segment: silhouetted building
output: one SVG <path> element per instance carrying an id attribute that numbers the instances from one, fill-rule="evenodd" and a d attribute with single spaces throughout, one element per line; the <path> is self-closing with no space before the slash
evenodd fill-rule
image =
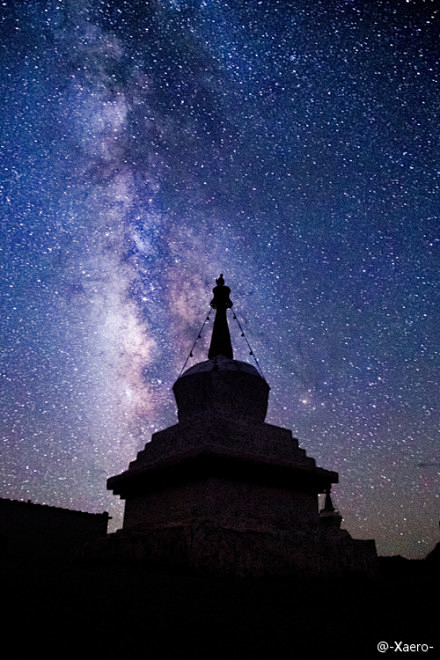
<path id="1" fill-rule="evenodd" d="M 440 542 L 438 542 L 435 546 L 428 554 L 425 560 L 429 562 L 431 566 L 436 567 L 438 572 L 440 569 Z"/>
<path id="2" fill-rule="evenodd" d="M 232 305 L 229 296 L 230 290 L 220 275 L 211 304 L 216 313 L 208 359 L 186 370 L 173 385 L 178 412 L 178 423 L 155 434 L 125 472 L 109 479 L 107 486 L 126 501 L 123 528 L 108 538 L 113 551 L 165 566 L 185 567 L 204 572 L 239 575 L 326 575 L 354 571 L 369 572 L 376 558 L 375 541 L 356 541 L 340 527 L 342 518 L 334 509 L 330 495 L 331 485 L 338 482 L 338 474 L 316 466 L 315 460 L 307 456 L 289 430 L 265 422 L 270 387 L 255 367 L 245 362 L 234 360 L 227 320 L 227 311 Z M 321 492 L 327 494 L 324 509 L 319 513 L 318 496 Z"/>
<path id="3" fill-rule="evenodd" d="M 36 558 L 49 559 L 67 559 L 72 557 L 88 543 L 92 544 L 106 536 L 109 517 L 108 513 L 91 513 L 38 504 L 28 501 L 22 501 L 6 499 L 0 499 L 0 553 L 2 557 L 12 559 L 21 558 L 32 559 Z"/>

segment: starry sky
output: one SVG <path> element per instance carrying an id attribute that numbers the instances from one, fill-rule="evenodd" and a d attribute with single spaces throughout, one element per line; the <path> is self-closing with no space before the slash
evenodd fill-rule
<path id="1" fill-rule="evenodd" d="M 333 488 L 334 502 L 344 518 L 343 526 L 356 538 L 375 538 L 379 554 L 423 558 L 439 539 L 440 498 L 439 403 L 439 108 L 440 12 L 432 0 L 144 0 L 21 0 L 4 0 L 0 9 L 0 90 L 3 101 L 0 131 L 0 285 L 1 307 L 0 496 L 95 512 L 110 511 L 112 529 L 120 528 L 123 503 L 106 490 L 106 478 L 124 470 L 155 431 L 177 422 L 171 387 L 183 368 L 205 359 L 213 319 L 205 323 L 215 279 L 223 272 L 246 339 L 230 314 L 231 336 L 236 358 L 252 362 L 248 341 L 271 388 L 267 421 L 290 429 L 321 467 L 340 472 L 340 483 Z M 202 338 L 188 356 L 201 326 Z"/>

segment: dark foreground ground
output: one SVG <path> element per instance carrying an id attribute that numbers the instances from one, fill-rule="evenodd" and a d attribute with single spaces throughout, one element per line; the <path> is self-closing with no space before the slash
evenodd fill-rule
<path id="1" fill-rule="evenodd" d="M 382 562 L 379 577 L 307 581 L 283 579 L 231 579 L 157 573 L 138 565 L 69 563 L 15 562 L 10 560 L 1 566 L 3 615 L 2 626 L 2 647 L 13 649 L 3 657 L 108 657 L 162 659 L 170 658 L 239 659 L 257 658 L 278 659 L 339 658 L 362 659 L 411 657 L 440 658 L 440 626 L 438 604 L 440 575 L 437 569 L 427 568 L 424 562 Z M 378 642 L 385 642 L 394 647 L 382 654 L 377 650 Z M 423 645 L 411 650 L 410 643 Z"/>

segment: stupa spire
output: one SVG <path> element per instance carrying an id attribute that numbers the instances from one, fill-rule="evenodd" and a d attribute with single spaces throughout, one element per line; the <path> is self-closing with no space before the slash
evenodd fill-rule
<path id="1" fill-rule="evenodd" d="M 324 507 L 322 511 L 326 513 L 334 513 L 335 509 L 332 502 L 331 495 L 331 490 L 329 486 L 326 490 Z"/>
<path id="2" fill-rule="evenodd" d="M 230 288 L 225 285 L 222 273 L 216 281 L 217 286 L 213 290 L 214 296 L 210 303 L 211 307 L 216 310 L 216 313 L 208 356 L 210 360 L 220 355 L 233 360 L 233 353 L 230 336 L 226 313 L 227 309 L 231 308 L 233 304 L 229 298 Z"/>

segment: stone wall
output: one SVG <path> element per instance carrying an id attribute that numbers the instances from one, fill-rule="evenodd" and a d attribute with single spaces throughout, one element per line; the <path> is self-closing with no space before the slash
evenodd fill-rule
<path id="1" fill-rule="evenodd" d="M 275 576 L 285 576 L 305 578 L 345 576 L 351 574 L 373 575 L 376 556 L 374 541 L 354 541 L 347 532 L 341 531 L 338 535 L 325 539 L 318 533 L 287 530 L 275 532 L 251 530 L 239 530 L 225 527 L 213 526 L 206 522 L 199 522 L 189 525 L 173 525 L 150 531 L 122 531 L 111 535 L 95 549 L 100 560 L 137 562 L 164 570 L 179 570 L 201 575 L 216 575 L 248 577 Z"/>

